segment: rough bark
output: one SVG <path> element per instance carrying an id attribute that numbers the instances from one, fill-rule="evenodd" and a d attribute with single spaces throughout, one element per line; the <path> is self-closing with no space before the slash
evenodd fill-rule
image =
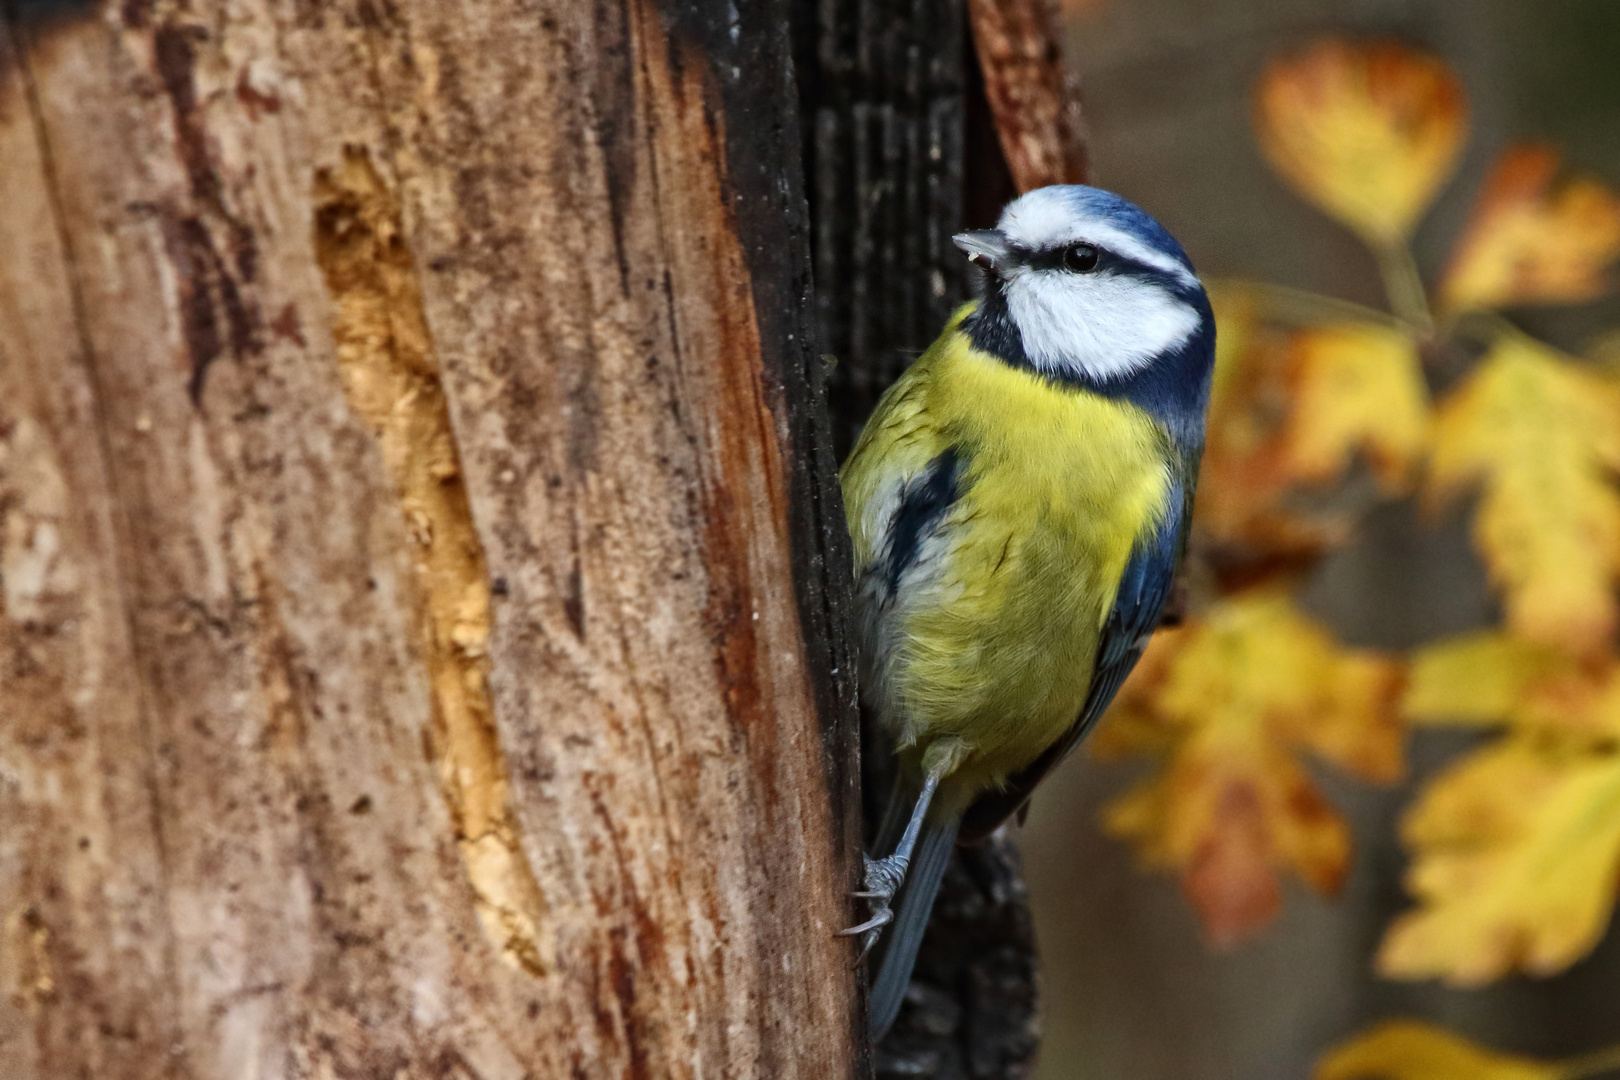
<path id="1" fill-rule="evenodd" d="M 830 402 L 840 458 L 846 453 L 879 395 L 930 341 L 969 288 L 968 267 L 948 238 L 962 227 L 964 179 L 964 115 L 967 107 L 966 28 L 962 0 L 796 0 L 796 45 L 805 134 L 805 165 L 814 231 L 816 310 L 822 346 L 837 363 L 830 378 Z"/>
<path id="2" fill-rule="evenodd" d="M 108 4 L 5 2 L 0 37 L 0 850 L 0 1075 L 10 1078 L 858 1076 L 863 1058 L 846 925 L 858 834 L 849 676 L 834 619 L 846 572 L 808 310 L 808 262 L 784 6 L 551 0 L 511 7 L 464 0 L 210 0 Z"/>

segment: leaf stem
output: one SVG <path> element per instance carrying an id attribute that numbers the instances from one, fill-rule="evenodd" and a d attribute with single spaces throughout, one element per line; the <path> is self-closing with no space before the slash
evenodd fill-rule
<path id="1" fill-rule="evenodd" d="M 1298 325 L 1345 321 L 1368 322 L 1407 332 L 1413 331 L 1415 327 L 1402 319 L 1382 311 L 1342 299 L 1301 289 L 1246 279 L 1215 279 L 1214 284 L 1247 292 L 1263 306 L 1267 315 L 1279 322 Z"/>
<path id="2" fill-rule="evenodd" d="M 1620 1044 L 1569 1059 L 1563 1062 L 1559 1080 L 1579 1080 L 1615 1070 L 1620 1069 Z"/>
<path id="3" fill-rule="evenodd" d="M 1434 323 L 1418 268 L 1407 244 L 1400 240 L 1372 243 L 1371 247 L 1377 260 L 1387 299 L 1396 317 L 1427 335 L 1433 335 Z"/>

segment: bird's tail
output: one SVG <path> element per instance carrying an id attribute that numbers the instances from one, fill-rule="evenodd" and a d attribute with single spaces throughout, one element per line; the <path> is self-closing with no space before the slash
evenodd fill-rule
<path id="1" fill-rule="evenodd" d="M 900 893 L 896 918 L 887 930 L 886 943 L 870 992 L 868 1010 L 870 1036 L 873 1042 L 882 1039 L 894 1022 L 900 1009 L 935 898 L 952 853 L 960 819 L 958 814 L 943 822 L 925 821 Z"/>

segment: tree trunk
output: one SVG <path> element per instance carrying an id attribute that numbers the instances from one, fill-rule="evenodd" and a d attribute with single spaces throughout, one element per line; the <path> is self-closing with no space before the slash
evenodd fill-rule
<path id="1" fill-rule="evenodd" d="M 785 0 L 754 4 L 545 0 L 515 7 L 464 0 L 206 0 L 112 5 L 4 0 L 0 58 L 0 960 L 0 1077 L 857 1077 L 865 1066 L 847 925 L 859 826 L 850 662 L 839 650 L 847 562 L 810 328 L 808 256 Z"/>

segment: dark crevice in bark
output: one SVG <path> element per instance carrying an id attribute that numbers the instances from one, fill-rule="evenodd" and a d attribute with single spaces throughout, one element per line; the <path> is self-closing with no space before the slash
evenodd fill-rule
<path id="1" fill-rule="evenodd" d="M 843 458 L 882 392 L 934 338 L 956 305 L 972 296 L 973 274 L 949 237 L 964 228 L 992 224 L 1002 205 L 1016 194 L 988 103 L 961 0 L 792 0 L 816 293 L 815 323 L 832 372 L 827 378 L 834 450 Z M 900 1019 L 873 1055 L 876 1076 L 1014 1080 L 1031 1074 L 1037 1046 L 1034 932 L 1015 843 L 1004 834 L 977 848 L 959 849 L 943 884 Z M 888 748 L 869 722 L 863 732 L 865 816 L 878 821 L 888 789 Z"/>
<path id="2" fill-rule="evenodd" d="M 795 0 L 794 17 L 808 195 L 812 213 L 817 322 L 824 350 L 837 361 L 828 381 L 836 454 L 843 458 L 879 395 L 931 341 L 956 305 L 971 295 L 970 268 L 949 240 L 963 225 L 964 122 L 967 38 L 962 0 L 923 3 L 916 0 Z"/>

